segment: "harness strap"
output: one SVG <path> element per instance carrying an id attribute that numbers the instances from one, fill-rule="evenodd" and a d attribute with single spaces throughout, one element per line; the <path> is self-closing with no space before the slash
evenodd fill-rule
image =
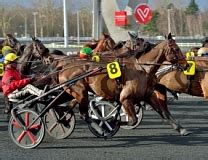
<path id="1" fill-rule="evenodd" d="M 115 100 L 118 102 L 116 103 L 120 103 L 120 94 L 122 90 L 123 79 L 124 77 L 123 78 L 123 73 L 121 73 L 121 77 L 115 79 L 116 83 L 115 98 Z M 119 58 L 118 60 L 120 67 L 124 67 L 123 60 L 123 58 Z M 122 69 L 121 72 L 123 71 Z"/>
<path id="2" fill-rule="evenodd" d="M 194 78 L 194 74 L 193 76 L 191 75 L 192 76 L 188 75 L 187 77 L 188 83 L 187 89 L 187 93 L 191 95 L 192 93 L 191 89 L 192 87 L 192 81 Z"/>

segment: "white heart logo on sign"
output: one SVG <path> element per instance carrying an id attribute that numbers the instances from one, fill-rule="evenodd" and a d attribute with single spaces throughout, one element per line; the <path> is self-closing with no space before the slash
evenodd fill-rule
<path id="1" fill-rule="evenodd" d="M 150 9 L 149 8 L 145 8 L 144 11 L 139 8 L 138 10 L 137 8 L 137 12 L 143 21 L 145 21 L 145 19 L 148 15 L 150 11 Z"/>

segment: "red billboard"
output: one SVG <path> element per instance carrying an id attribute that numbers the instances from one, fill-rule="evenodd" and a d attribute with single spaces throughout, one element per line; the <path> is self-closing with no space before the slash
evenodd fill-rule
<path id="1" fill-rule="evenodd" d="M 115 25 L 118 26 L 126 26 L 127 24 L 127 12 L 125 11 L 116 11 L 115 14 Z"/>

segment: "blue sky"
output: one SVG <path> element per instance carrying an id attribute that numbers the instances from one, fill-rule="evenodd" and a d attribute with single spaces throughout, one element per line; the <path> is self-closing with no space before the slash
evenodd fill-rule
<path id="1" fill-rule="evenodd" d="M 173 3 L 178 7 L 183 7 L 187 6 L 190 1 L 190 0 L 137 0 L 138 2 L 141 1 L 147 1 L 152 8 L 155 8 L 158 3 L 160 4 L 161 1 L 164 2 L 169 3 Z M 0 3 L 8 4 L 8 5 L 14 4 L 12 5 L 19 4 L 26 6 L 31 6 L 32 4 L 35 0 L 0 0 Z M 73 2 L 73 4 L 71 4 L 77 8 L 81 7 L 77 5 L 81 4 L 83 5 L 88 3 L 92 1 L 90 0 L 69 0 Z M 207 0 L 196 0 L 196 2 L 199 6 L 201 10 L 208 9 L 208 5 Z M 123 3 L 123 6 L 128 3 L 128 0 L 116 0 L 120 3 Z M 62 0 L 54 0 L 57 4 L 61 5 L 62 4 Z M 81 2 L 82 3 L 77 3 L 77 2 Z M 123 8 L 122 6 L 121 8 Z M 9 1 L 9 4 L 8 3 Z"/>
<path id="2" fill-rule="evenodd" d="M 148 2 L 148 4 L 149 4 L 151 8 L 155 9 L 157 6 L 157 4 L 161 4 L 161 2 L 169 4 L 169 3 L 173 3 L 174 4 L 178 7 L 183 8 L 187 6 L 190 2 L 190 0 L 136 0 L 139 2 Z M 207 3 L 208 1 L 206 0 L 196 0 L 196 2 L 201 10 L 208 9 L 208 3 Z M 124 9 L 124 6 L 127 4 L 129 0 L 118 0 L 116 1 L 120 4 L 121 8 L 119 9 Z M 122 4 L 123 2 L 123 6 Z"/>

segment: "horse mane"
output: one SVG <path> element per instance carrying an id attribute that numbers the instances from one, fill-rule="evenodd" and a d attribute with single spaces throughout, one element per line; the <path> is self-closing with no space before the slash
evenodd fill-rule
<path id="1" fill-rule="evenodd" d="M 30 68 L 32 63 L 30 62 L 26 62 L 29 61 L 32 57 L 31 53 L 33 48 L 32 43 L 28 45 L 24 48 L 24 49 L 23 53 L 20 57 L 18 61 L 19 67 L 21 73 L 27 75 L 29 74 L 29 69 L 27 68 Z"/>
<path id="2" fill-rule="evenodd" d="M 65 56 L 65 55 L 62 51 L 55 49 L 50 53 L 58 56 Z"/>
<path id="3" fill-rule="evenodd" d="M 147 53 L 156 46 L 158 45 L 156 44 L 154 44 L 149 42 L 145 42 L 141 51 L 141 49 L 134 50 L 136 51 L 135 58 L 138 58 L 143 55 Z"/>
<path id="4" fill-rule="evenodd" d="M 125 45 L 126 41 L 120 41 L 116 43 L 113 49 L 114 50 L 120 49 L 121 48 Z"/>
<path id="5" fill-rule="evenodd" d="M 84 45 L 84 47 L 88 47 L 92 49 L 92 50 L 95 49 L 98 43 L 98 42 L 94 43 L 88 43 Z"/>

